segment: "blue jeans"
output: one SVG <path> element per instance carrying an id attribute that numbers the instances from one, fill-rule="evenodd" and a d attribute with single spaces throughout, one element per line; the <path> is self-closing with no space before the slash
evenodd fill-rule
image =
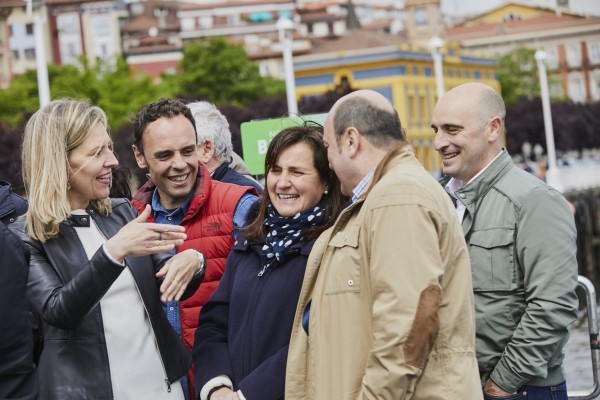
<path id="1" fill-rule="evenodd" d="M 563 382 L 555 386 L 546 387 L 528 386 L 524 386 L 519 389 L 516 394 L 505 396 L 491 396 L 484 393 L 484 400 L 514 400 L 518 399 L 525 400 L 523 399 L 532 400 L 568 400 L 566 382 Z"/>

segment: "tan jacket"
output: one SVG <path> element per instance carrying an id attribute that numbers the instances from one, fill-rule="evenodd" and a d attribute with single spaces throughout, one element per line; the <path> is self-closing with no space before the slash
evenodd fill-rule
<path id="1" fill-rule="evenodd" d="M 369 190 L 342 213 L 333 227 L 321 235 L 310 254 L 292 333 L 286 375 L 286 398 L 296 400 L 397 399 L 481 399 L 482 395 L 474 349 L 475 336 L 473 298 L 469 258 L 462 231 L 449 197 L 432 176 L 418 163 L 409 147 L 405 146 L 389 153 L 376 169 Z M 308 337 L 303 328 L 301 318 L 307 302 L 312 299 Z"/>

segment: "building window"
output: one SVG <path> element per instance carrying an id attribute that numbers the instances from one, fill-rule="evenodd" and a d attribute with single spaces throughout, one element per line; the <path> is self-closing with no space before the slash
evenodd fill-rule
<path id="1" fill-rule="evenodd" d="M 28 35 L 32 35 L 34 33 L 33 24 L 29 23 L 30 24 L 26 24 L 26 32 Z"/>
<path id="2" fill-rule="evenodd" d="M 559 81 L 550 81 L 548 84 L 550 98 L 563 98 L 562 87 Z"/>
<path id="3" fill-rule="evenodd" d="M 132 3 L 131 6 L 130 10 L 132 15 L 137 16 L 141 15 L 144 13 L 145 9 L 145 5 L 142 3 Z"/>
<path id="4" fill-rule="evenodd" d="M 418 7 L 416 8 L 415 9 L 415 24 L 418 26 L 423 26 L 428 24 L 428 20 L 427 9 L 424 7 Z"/>
<path id="5" fill-rule="evenodd" d="M 547 59 L 546 64 L 549 69 L 558 69 L 558 56 L 557 49 L 555 48 L 547 48 L 549 49 L 545 49 L 545 51 L 547 55 Z"/>
<path id="6" fill-rule="evenodd" d="M 227 25 L 228 23 L 228 17 L 226 16 L 222 16 L 216 15 L 218 16 L 213 16 L 213 22 L 214 26 L 220 26 Z"/>
<path id="7" fill-rule="evenodd" d="M 9 27 L 9 36 L 12 37 L 13 35 L 13 27 L 11 24 Z"/>
<path id="8" fill-rule="evenodd" d="M 571 100 L 575 102 L 583 102 L 585 99 L 583 81 L 582 77 L 578 75 L 574 76 L 570 76 L 568 80 L 568 93 Z"/>
<path id="9" fill-rule="evenodd" d="M 191 31 L 195 29 L 195 19 L 193 18 L 182 18 L 181 21 L 181 30 L 184 31 Z"/>
<path id="10" fill-rule="evenodd" d="M 568 45 L 567 48 L 567 63 L 569 67 L 577 67 L 581 66 L 581 59 L 580 46 L 576 44 L 577 45 Z"/>
<path id="11" fill-rule="evenodd" d="M 415 75 L 415 76 L 419 74 L 419 71 L 417 66 L 413 66 L 413 75 Z"/>
<path id="12" fill-rule="evenodd" d="M 480 71 L 474 71 L 474 79 L 478 79 L 477 80 L 481 79 L 481 75 Z"/>
<path id="13" fill-rule="evenodd" d="M 509 21 L 520 20 L 523 18 L 518 14 L 515 14 L 511 12 L 507 14 L 503 17 L 504 22 L 505 21 Z"/>
<path id="14" fill-rule="evenodd" d="M 589 43 L 587 44 L 588 48 L 588 55 L 590 63 L 595 64 L 600 64 L 600 43 Z"/>
<path id="15" fill-rule="evenodd" d="M 409 94 L 409 103 L 408 101 L 409 109 L 409 117 L 410 121 L 409 124 L 414 124 L 417 119 L 417 115 L 416 106 L 415 96 L 411 94 L 410 96 Z"/>
<path id="16" fill-rule="evenodd" d="M 12 50 L 12 55 L 14 60 L 18 61 L 20 57 L 19 56 L 19 51 L 17 50 Z"/>
<path id="17" fill-rule="evenodd" d="M 428 125 L 424 122 L 430 118 L 427 114 L 426 100 L 425 96 L 421 95 L 419 97 L 419 108 L 418 125 L 421 127 Z"/>
<path id="18" fill-rule="evenodd" d="M 35 60 L 35 49 L 33 48 L 29 48 L 31 49 L 25 49 L 25 58 L 28 60 Z"/>
<path id="19" fill-rule="evenodd" d="M 595 71 L 595 74 L 592 75 L 592 78 L 590 83 L 591 85 L 590 92 L 591 90 L 592 101 L 596 101 L 600 100 L 600 71 Z"/>
<path id="20" fill-rule="evenodd" d="M 200 17 L 200 28 L 203 29 L 209 29 L 213 27 L 213 21 L 212 16 L 204 16 Z"/>

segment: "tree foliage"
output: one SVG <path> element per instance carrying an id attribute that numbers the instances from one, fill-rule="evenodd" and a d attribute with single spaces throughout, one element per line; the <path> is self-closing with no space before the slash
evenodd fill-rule
<path id="1" fill-rule="evenodd" d="M 222 37 L 211 37 L 189 43 L 184 49 L 183 59 L 180 64 L 181 74 L 165 77 L 167 82 L 175 86 L 180 94 L 187 96 L 198 96 L 206 98 L 218 105 L 230 103 L 238 105 L 247 105 L 261 97 L 284 93 L 284 82 L 270 77 L 262 77 L 259 72 L 258 66 L 248 58 L 242 46 L 232 44 Z"/>
<path id="2" fill-rule="evenodd" d="M 600 102 L 585 104 L 575 103 L 568 101 L 556 102 L 551 104 L 551 109 L 555 146 L 558 151 L 580 150 L 600 147 L 600 137 L 594 128 L 600 124 Z M 542 105 L 540 97 L 531 100 L 523 99 L 507 107 L 506 124 L 506 142 L 509 153 L 514 154 L 521 153 L 521 147 L 525 141 L 534 144 L 539 143 L 546 150 L 546 144 Z"/>
<path id="3" fill-rule="evenodd" d="M 540 96 L 540 86 L 539 73 L 536 61 L 534 55 L 537 50 L 523 47 L 519 47 L 497 58 L 498 63 L 497 74 L 501 87 L 503 99 L 507 105 L 513 104 L 522 99 L 526 99 L 530 100 Z M 549 84 L 557 82 L 557 75 L 551 71 L 547 72 Z"/>

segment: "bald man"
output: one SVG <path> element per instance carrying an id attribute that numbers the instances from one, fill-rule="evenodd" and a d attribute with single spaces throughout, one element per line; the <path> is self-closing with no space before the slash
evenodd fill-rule
<path id="1" fill-rule="evenodd" d="M 452 89 L 443 96 L 435 107 L 431 126 L 436 134 L 435 147 L 441 156 L 444 176 L 441 182 L 456 204 L 456 209 L 470 253 L 476 311 L 476 347 L 481 381 L 486 399 L 507 398 L 518 393 L 521 399 L 526 392 L 529 399 L 568 399 L 562 363 L 564 346 L 568 338 L 568 329 L 577 317 L 578 300 L 575 291 L 577 285 L 576 232 L 573 216 L 566 201 L 561 194 L 532 175 L 514 166 L 508 153 L 502 147 L 502 134 L 506 112 L 504 102 L 498 93 L 489 86 L 478 83 L 468 83 Z"/>
<path id="2" fill-rule="evenodd" d="M 352 198 L 352 204 L 345 209 L 334 225 L 317 240 L 310 255 L 292 334 L 286 371 L 286 398 L 319 400 L 358 399 L 445 399 L 482 399 L 474 349 L 475 332 L 472 289 L 467 249 L 452 204 L 444 190 L 418 162 L 407 143 L 396 111 L 386 98 L 375 92 L 363 90 L 351 93 L 338 101 L 329 113 L 324 126 L 324 139 L 330 165 L 340 180 L 343 194 Z"/>

